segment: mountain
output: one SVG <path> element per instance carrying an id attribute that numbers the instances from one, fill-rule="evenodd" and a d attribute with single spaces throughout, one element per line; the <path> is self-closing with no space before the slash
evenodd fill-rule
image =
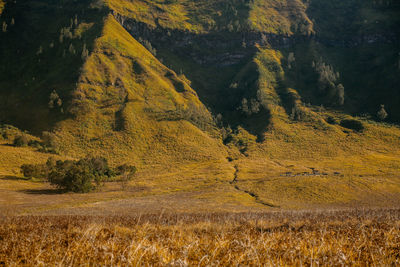
<path id="1" fill-rule="evenodd" d="M 376 1 L 348 0 L 226 0 L 222 1 L 126 0 L 93 1 L 89 0 L 29 0 L 25 1 L 0 1 L 0 23 L 3 27 L 0 36 L 0 123 L 13 125 L 42 139 L 53 151 L 64 157 L 80 158 L 88 154 L 105 156 L 114 164 L 121 162 L 135 163 L 145 174 L 163 172 L 161 181 L 139 178 L 141 184 L 169 185 L 171 190 L 209 188 L 215 187 L 249 196 L 265 206 L 295 206 L 299 204 L 365 201 L 372 195 L 380 200 L 382 193 L 399 194 L 400 186 L 396 172 L 400 167 L 399 91 L 400 77 L 400 5 L 396 0 Z M 171 180 L 171 175 L 186 177 L 182 183 Z M 388 116 L 377 115 L 382 108 Z"/>

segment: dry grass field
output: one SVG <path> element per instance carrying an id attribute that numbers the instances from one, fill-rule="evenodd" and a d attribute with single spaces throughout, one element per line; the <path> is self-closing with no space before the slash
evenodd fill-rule
<path id="1" fill-rule="evenodd" d="M 400 264 L 400 209 L 378 209 L 376 210 L 332 210 L 258 213 L 239 213 L 163 214 L 124 216 L 38 216 L 2 217 L 0 227 L 0 265 L 11 266 L 46 266 L 50 265 L 73 266 L 91 266 L 95 265 L 118 266 L 237 266 L 242 265 L 261 266 L 395 266 Z"/>

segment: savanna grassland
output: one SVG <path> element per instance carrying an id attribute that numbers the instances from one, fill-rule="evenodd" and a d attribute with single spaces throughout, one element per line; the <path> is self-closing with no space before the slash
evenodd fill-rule
<path id="1" fill-rule="evenodd" d="M 118 265 L 131 266 L 135 265 L 176 266 L 236 266 L 241 265 L 294 266 L 309 265 L 336 266 L 340 265 L 367 266 L 397 266 L 400 261 L 400 211 L 396 209 L 379 209 L 373 210 L 331 210 L 292 212 L 251 213 L 164 214 L 125 216 L 42 216 L 2 217 L 0 228 L 0 263 L 5 266 L 22 265 L 28 266 L 55 265 L 71 266 L 82 265 Z"/>

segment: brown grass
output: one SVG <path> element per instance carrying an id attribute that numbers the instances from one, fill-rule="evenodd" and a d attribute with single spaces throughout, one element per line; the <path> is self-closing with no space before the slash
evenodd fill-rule
<path id="1" fill-rule="evenodd" d="M 353 265 L 357 266 L 380 265 L 396 265 L 400 263 L 400 209 L 381 209 L 377 210 L 308 211 L 294 212 L 194 214 L 166 214 L 142 215 L 119 217 L 89 216 L 29 216 L 2 218 L 0 226 L 0 265 L 83 265 L 179 265 L 220 265 L 224 266 L 241 265 L 330 265 Z"/>

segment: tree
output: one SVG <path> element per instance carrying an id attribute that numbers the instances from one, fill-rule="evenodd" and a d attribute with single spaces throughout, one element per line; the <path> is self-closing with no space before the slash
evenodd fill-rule
<path id="1" fill-rule="evenodd" d="M 344 105 L 345 96 L 343 95 L 345 94 L 344 91 L 344 86 L 341 84 L 339 84 L 336 89 L 337 91 L 338 104 L 341 106 Z"/>
<path id="2" fill-rule="evenodd" d="M 84 43 L 82 52 L 81 56 L 84 61 L 89 55 L 89 52 L 86 46 L 86 43 Z"/>
<path id="3" fill-rule="evenodd" d="M 256 99 L 252 98 L 250 101 L 250 113 L 255 114 L 259 112 L 260 110 L 260 104 Z"/>
<path id="4" fill-rule="evenodd" d="M 96 189 L 109 179 L 118 175 L 121 177 L 121 182 L 125 185 L 132 179 L 137 170 L 135 166 L 125 164 L 113 169 L 108 164 L 107 159 L 100 157 L 89 157 L 78 160 L 60 160 L 56 161 L 53 157 L 50 157 L 45 164 L 38 164 L 34 165 L 26 164 L 21 166 L 21 170 L 25 177 L 47 178 L 50 183 L 67 192 L 87 193 Z"/>
<path id="5" fill-rule="evenodd" d="M 13 146 L 19 147 L 23 147 L 28 146 L 29 141 L 26 135 L 24 133 L 23 135 L 17 136 L 14 140 L 13 144 L 15 145 Z"/>
<path id="6" fill-rule="evenodd" d="M 246 98 L 243 98 L 241 104 L 241 108 L 240 108 L 243 113 L 248 114 L 249 114 L 250 111 L 248 106 L 248 102 Z"/>
<path id="7" fill-rule="evenodd" d="M 71 54 L 75 54 L 75 52 L 76 52 L 74 47 L 72 43 L 71 43 L 69 47 L 69 49 L 68 49 Z"/>
<path id="8" fill-rule="evenodd" d="M 31 178 L 46 178 L 48 173 L 47 170 L 47 168 L 45 164 L 25 164 L 21 166 L 21 170 L 24 176 L 24 177 Z"/>
<path id="9" fill-rule="evenodd" d="M 292 65 L 291 65 L 294 61 L 295 63 L 295 57 L 293 52 L 290 52 L 288 56 L 288 68 L 291 69 Z"/>
<path id="10" fill-rule="evenodd" d="M 43 48 L 44 47 L 40 46 L 36 54 L 39 55 L 43 53 Z"/>
<path id="11" fill-rule="evenodd" d="M 55 163 L 48 162 L 49 169 L 48 179 L 50 183 L 66 191 L 70 191 L 80 193 L 86 193 L 94 190 L 101 185 L 103 181 L 110 177 L 115 176 L 115 172 L 109 167 L 106 159 L 101 157 L 96 157 L 92 158 L 87 158 L 76 161 L 69 160 L 63 161 L 58 161 Z"/>
<path id="12" fill-rule="evenodd" d="M 385 109 L 383 104 L 382 106 L 381 104 L 381 107 L 379 111 L 377 113 L 377 117 L 380 118 L 378 119 L 382 121 L 386 119 L 388 115 L 388 114 Z"/>
<path id="13" fill-rule="evenodd" d="M 62 105 L 62 101 L 61 99 L 55 90 L 53 90 L 50 95 L 49 97 L 49 101 L 48 106 L 51 110 L 52 109 L 56 106 L 61 107 Z"/>
<path id="14" fill-rule="evenodd" d="M 124 164 L 125 165 L 118 166 L 116 169 L 116 174 L 119 175 L 120 175 L 120 179 L 122 187 L 125 188 L 128 183 L 128 182 L 132 180 L 137 170 L 135 166 Z"/>

